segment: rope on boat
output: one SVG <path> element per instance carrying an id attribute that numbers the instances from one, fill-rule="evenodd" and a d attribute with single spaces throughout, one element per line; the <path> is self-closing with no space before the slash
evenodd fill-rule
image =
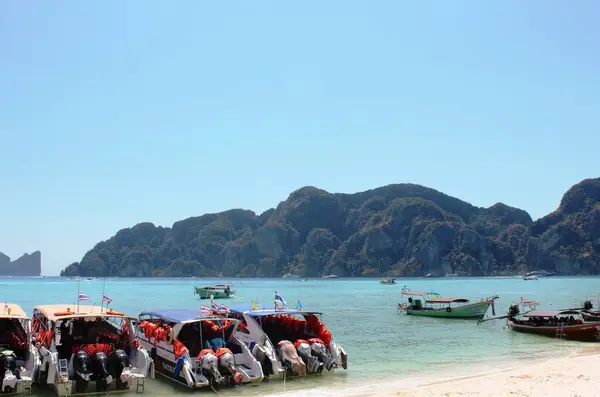
<path id="1" fill-rule="evenodd" d="M 210 384 L 211 389 L 213 390 L 216 395 L 222 397 L 226 397 L 220 393 L 216 390 L 212 384 Z"/>

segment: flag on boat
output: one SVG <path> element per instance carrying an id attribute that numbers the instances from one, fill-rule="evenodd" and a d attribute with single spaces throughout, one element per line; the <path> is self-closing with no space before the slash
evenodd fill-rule
<path id="1" fill-rule="evenodd" d="M 221 304 L 219 308 L 219 313 L 222 314 L 226 314 L 230 313 L 230 310 L 228 306 L 224 304 Z"/>
<path id="2" fill-rule="evenodd" d="M 297 302 L 297 310 L 302 310 L 303 308 L 302 304 L 301 303 L 299 299 Z"/>
<path id="3" fill-rule="evenodd" d="M 277 301 L 273 302 L 275 303 L 275 310 L 278 311 L 283 311 L 284 309 L 283 307 L 279 305 Z"/>
<path id="4" fill-rule="evenodd" d="M 211 302 L 211 307 L 213 314 L 218 314 L 219 312 L 219 305 L 213 302 Z"/>
<path id="5" fill-rule="evenodd" d="M 287 304 L 284 298 L 280 295 L 279 295 L 277 291 L 275 291 L 275 295 L 274 298 L 275 302 L 279 302 L 278 301 L 285 307 Z"/>
<path id="6" fill-rule="evenodd" d="M 112 299 L 105 293 L 102 293 L 102 301 L 108 305 L 108 304 L 112 303 Z"/>
<path id="7" fill-rule="evenodd" d="M 257 303 L 254 301 L 252 301 L 252 310 L 259 310 Z"/>
<path id="8" fill-rule="evenodd" d="M 209 315 L 210 313 L 210 308 L 206 305 L 201 305 L 200 315 Z"/>
<path id="9" fill-rule="evenodd" d="M 78 301 L 87 301 L 89 300 L 89 296 L 87 294 L 79 292 L 78 295 Z"/>

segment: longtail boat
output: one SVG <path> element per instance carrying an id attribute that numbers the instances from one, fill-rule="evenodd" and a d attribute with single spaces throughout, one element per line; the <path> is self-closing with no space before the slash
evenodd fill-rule
<path id="1" fill-rule="evenodd" d="M 507 315 L 488 320 L 507 318 L 507 327 L 514 331 L 524 333 L 534 334 L 561 339 L 589 342 L 595 342 L 600 341 L 600 322 L 585 322 L 582 317 L 580 309 L 550 310 L 540 310 L 535 308 L 540 304 L 535 301 L 527 301 L 521 300 L 510 306 Z M 521 314 L 521 307 L 527 307 L 530 309 Z"/>
<path id="2" fill-rule="evenodd" d="M 486 314 L 489 308 L 492 307 L 493 316 L 495 314 L 494 302 L 497 296 L 488 297 L 476 302 L 472 302 L 468 299 L 464 298 L 444 298 L 437 293 L 433 292 L 420 292 L 402 291 L 402 297 L 408 296 L 407 303 L 399 303 L 397 309 L 410 315 L 445 318 L 468 319 L 482 319 Z"/>
<path id="3" fill-rule="evenodd" d="M 588 322 L 595 322 L 600 321 L 600 310 L 591 310 L 594 308 L 592 303 L 590 300 L 586 300 L 583 304 L 583 309 L 581 312 L 583 319 Z M 598 306 L 600 306 L 600 295 L 593 295 L 590 299 L 596 299 L 598 303 Z"/>

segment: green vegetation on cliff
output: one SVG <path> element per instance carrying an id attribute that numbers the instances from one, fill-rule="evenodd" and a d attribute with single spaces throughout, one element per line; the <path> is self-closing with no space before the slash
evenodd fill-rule
<path id="1" fill-rule="evenodd" d="M 62 272 L 61 276 L 204 276 L 277 277 L 289 272 L 310 277 L 332 274 L 343 276 L 420 276 L 425 274 L 494 275 L 513 274 L 531 269 L 544 269 L 561 274 L 600 274 L 600 178 L 584 180 L 565 193 L 558 210 L 534 222 L 527 212 L 498 203 L 489 208 L 479 208 L 429 188 L 412 184 L 395 184 L 355 194 L 334 194 L 312 187 L 304 187 L 294 192 L 275 208 L 258 215 L 251 211 L 235 210 L 189 218 L 175 223 L 171 228 L 158 227 L 150 223 L 142 223 L 120 231 L 110 239 L 99 243 L 78 262 L 71 264 Z"/>

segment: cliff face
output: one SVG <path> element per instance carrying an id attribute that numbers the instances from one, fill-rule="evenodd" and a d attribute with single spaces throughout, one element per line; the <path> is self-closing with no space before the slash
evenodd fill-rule
<path id="1" fill-rule="evenodd" d="M 0 276 L 41 276 L 41 251 L 36 251 L 31 254 L 25 254 L 14 261 L 11 262 L 10 257 L 0 252 Z"/>
<path id="2" fill-rule="evenodd" d="M 588 179 L 574 186 L 565 194 L 557 211 L 534 222 L 527 212 L 499 203 L 487 208 L 480 208 L 432 189 L 412 184 L 395 184 L 355 194 L 332 194 L 314 187 L 304 187 L 294 192 L 276 207 L 260 215 L 244 210 L 232 210 L 178 221 L 171 228 L 157 227 L 150 223 L 142 223 L 120 231 L 110 239 L 99 243 L 78 262 L 69 265 L 60 275 L 101 276 L 214 276 L 277 277 L 287 272 L 308 276 L 335 274 L 342 276 L 419 276 L 427 274 L 492 275 L 516 274 L 527 270 L 546 269 L 561 274 L 600 273 L 600 179 Z"/>

